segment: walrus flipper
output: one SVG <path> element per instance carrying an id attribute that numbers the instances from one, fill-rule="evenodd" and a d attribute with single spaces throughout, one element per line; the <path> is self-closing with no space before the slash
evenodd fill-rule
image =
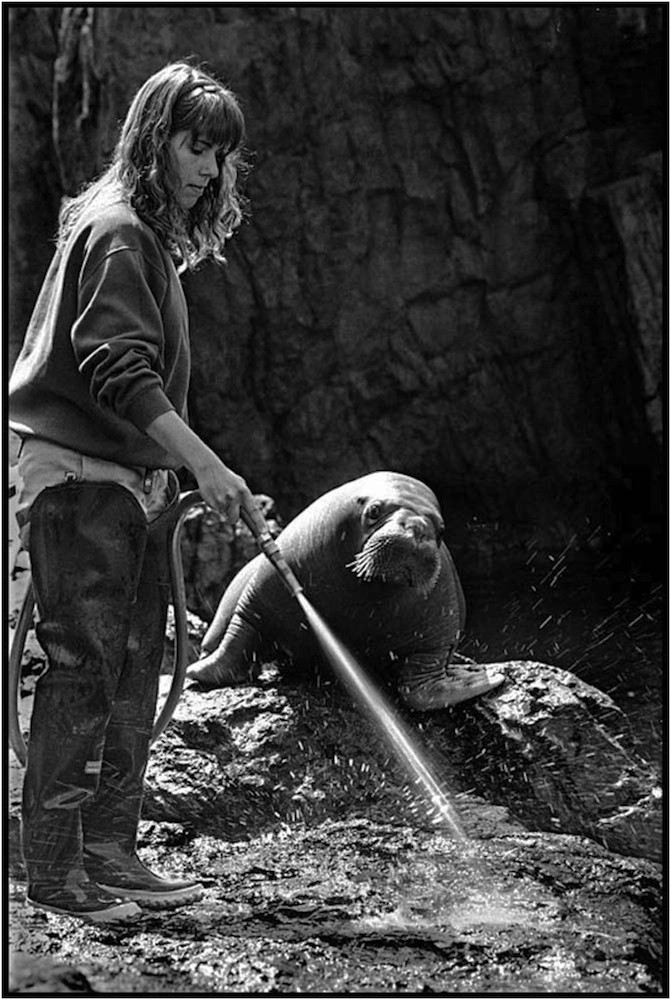
<path id="1" fill-rule="evenodd" d="M 416 656 L 403 662 L 398 687 L 399 693 L 408 707 L 417 711 L 435 711 L 488 693 L 504 682 L 505 676 L 500 669 L 500 664 L 484 665 L 473 663 L 449 663 L 445 665 L 434 658 Z"/>
<path id="2" fill-rule="evenodd" d="M 261 635 L 240 613 L 248 587 L 253 586 L 253 582 L 262 563 L 259 555 L 243 567 L 233 579 L 224 593 L 212 622 L 201 644 L 201 659 L 187 669 L 187 679 L 198 682 L 202 687 L 209 688 L 251 683 L 258 678 L 260 670 L 258 653 L 261 645 Z"/>
<path id="3" fill-rule="evenodd" d="M 261 556 L 259 555 L 243 566 L 230 582 L 223 594 L 212 621 L 201 643 L 201 654 L 213 652 L 221 643 L 242 597 L 250 581 L 256 574 L 261 565 Z"/>
<path id="4" fill-rule="evenodd" d="M 187 679 L 198 683 L 202 688 L 211 688 L 254 683 L 261 671 L 261 660 L 258 654 L 261 646 L 261 637 L 257 630 L 236 611 L 231 617 L 220 645 L 188 668 Z"/>

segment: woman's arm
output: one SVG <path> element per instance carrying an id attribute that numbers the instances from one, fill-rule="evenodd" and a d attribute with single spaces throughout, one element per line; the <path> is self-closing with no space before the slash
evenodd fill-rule
<path id="1" fill-rule="evenodd" d="M 226 516 L 232 524 L 239 519 L 241 506 L 251 511 L 255 508 L 254 499 L 244 479 L 226 466 L 221 460 L 179 416 L 176 411 L 170 410 L 155 418 L 146 428 L 146 433 L 194 475 L 203 498 L 207 504 Z"/>

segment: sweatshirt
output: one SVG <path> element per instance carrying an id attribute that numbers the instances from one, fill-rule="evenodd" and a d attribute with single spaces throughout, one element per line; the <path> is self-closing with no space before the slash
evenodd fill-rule
<path id="1" fill-rule="evenodd" d="M 22 437 L 40 437 L 92 456 L 131 466 L 151 469 L 177 467 L 170 455 L 144 432 L 157 416 L 174 409 L 185 421 L 190 362 L 187 304 L 172 258 L 152 231 L 126 203 L 102 201 L 80 221 L 64 247 L 57 250 L 46 276 L 26 333 L 24 343 L 11 375 L 8 398 L 10 427 Z"/>

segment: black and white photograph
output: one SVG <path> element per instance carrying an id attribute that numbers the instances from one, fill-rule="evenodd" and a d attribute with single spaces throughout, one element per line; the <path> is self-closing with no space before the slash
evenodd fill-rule
<path id="1" fill-rule="evenodd" d="M 85 996 L 668 996 L 667 804 L 668 412 L 668 3 L 2 4 L 4 125 L 5 652 L 5 941 L 2 996 L 79 994 Z"/>

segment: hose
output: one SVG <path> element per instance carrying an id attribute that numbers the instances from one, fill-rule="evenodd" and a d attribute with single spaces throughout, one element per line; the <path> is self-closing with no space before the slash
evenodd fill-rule
<path id="1" fill-rule="evenodd" d="M 254 536 L 261 551 L 269 560 L 279 574 L 290 593 L 294 597 L 303 592 L 303 588 L 284 558 L 275 539 L 272 535 L 268 525 L 260 510 L 256 507 L 250 509 L 240 508 L 240 516 Z"/>
<path id="2" fill-rule="evenodd" d="M 175 646 L 171 687 L 161 710 L 152 730 L 152 744 L 158 739 L 170 722 L 182 692 L 188 666 L 188 630 L 186 608 L 186 595 L 181 548 L 181 532 L 184 521 L 191 510 L 199 504 L 204 505 L 201 494 L 197 489 L 183 495 L 178 504 L 175 522 L 171 533 L 169 555 L 169 567 L 173 601 L 175 630 Z"/>
<path id="3" fill-rule="evenodd" d="M 21 765 L 25 767 L 26 759 L 26 748 L 20 728 L 18 716 L 18 704 L 21 662 L 27 634 L 33 623 L 34 595 L 31 581 L 29 582 L 24 597 L 16 627 L 9 657 L 8 697 L 9 701 L 8 715 L 9 737 L 10 744 Z"/>

